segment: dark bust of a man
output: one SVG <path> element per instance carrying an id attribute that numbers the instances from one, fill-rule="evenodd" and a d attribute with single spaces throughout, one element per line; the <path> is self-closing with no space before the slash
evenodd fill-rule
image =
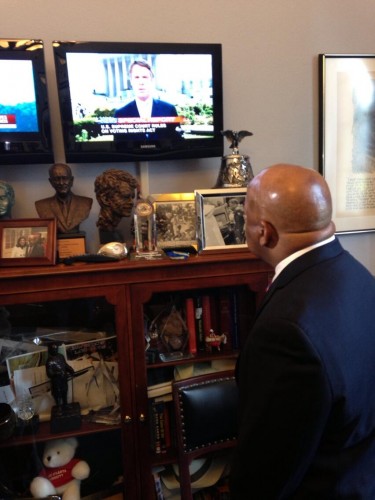
<path id="1" fill-rule="evenodd" d="M 138 194 L 139 188 L 137 179 L 128 172 L 118 169 L 108 169 L 99 175 L 95 180 L 95 192 L 97 200 L 100 206 L 100 213 L 96 224 L 99 229 L 100 244 L 106 243 L 114 241 L 123 241 L 123 237 L 116 229 L 122 218 L 131 216 L 135 198 Z"/>
<path id="2" fill-rule="evenodd" d="M 51 166 L 49 170 L 49 181 L 56 192 L 54 196 L 36 201 L 35 206 L 38 214 L 40 218 L 55 218 L 57 222 L 57 233 L 78 233 L 80 223 L 88 217 L 91 209 L 93 200 L 88 197 L 75 195 L 71 190 L 74 179 L 69 165 L 57 163 Z"/>
<path id="3" fill-rule="evenodd" d="M 0 220 L 7 219 L 11 219 L 11 214 L 12 208 L 15 202 L 15 196 L 13 187 L 8 183 L 4 181 L 0 180 Z"/>

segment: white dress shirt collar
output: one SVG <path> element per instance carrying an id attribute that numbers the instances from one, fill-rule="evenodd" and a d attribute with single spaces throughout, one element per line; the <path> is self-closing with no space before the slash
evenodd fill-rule
<path id="1" fill-rule="evenodd" d="M 153 98 L 150 98 L 145 101 L 139 100 L 141 99 L 136 99 L 136 103 L 140 117 L 143 118 L 150 118 L 152 115 Z"/>
<path id="2" fill-rule="evenodd" d="M 309 246 L 298 251 L 290 255 L 278 263 L 275 268 L 275 273 L 273 277 L 272 283 L 276 278 L 281 272 L 283 270 L 293 261 L 308 252 L 314 249 L 327 244 L 335 240 L 335 235 L 332 236 L 322 241 Z"/>

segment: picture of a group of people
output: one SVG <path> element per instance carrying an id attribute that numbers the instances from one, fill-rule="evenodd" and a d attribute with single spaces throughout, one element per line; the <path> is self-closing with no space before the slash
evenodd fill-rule
<path id="1" fill-rule="evenodd" d="M 190 245 L 196 242 L 196 233 L 195 206 L 194 201 L 180 202 L 176 203 L 156 203 L 156 217 L 158 246 L 165 247 L 177 245 Z"/>
<path id="2" fill-rule="evenodd" d="M 244 205 L 245 195 L 224 197 L 209 197 L 204 200 L 204 216 L 205 238 L 205 246 L 212 246 L 243 245 L 246 243 L 244 212 Z"/>

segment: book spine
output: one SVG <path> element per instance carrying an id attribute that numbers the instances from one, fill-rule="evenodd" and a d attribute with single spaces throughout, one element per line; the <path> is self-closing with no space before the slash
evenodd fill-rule
<path id="1" fill-rule="evenodd" d="M 172 445 L 171 426 L 171 421 L 170 423 L 171 417 L 170 412 L 171 410 L 172 402 L 165 402 L 164 407 L 164 424 L 165 430 L 164 434 L 165 438 L 165 448 L 166 450 L 170 449 Z"/>
<path id="2" fill-rule="evenodd" d="M 161 447 L 160 430 L 159 421 L 157 413 L 157 408 L 154 401 L 150 399 L 149 409 L 150 407 L 151 422 L 150 427 L 151 447 L 155 454 L 161 454 Z"/>
<path id="3" fill-rule="evenodd" d="M 203 315 L 202 302 L 202 298 L 199 294 L 194 298 L 195 306 L 195 321 L 196 329 L 197 349 L 201 351 L 205 349 L 204 331 L 203 326 Z"/>
<path id="4" fill-rule="evenodd" d="M 152 447 L 153 451 L 157 454 L 161 454 L 166 453 L 168 449 L 172 446 L 171 430 L 170 428 L 171 424 L 170 409 L 171 401 L 166 401 L 158 399 L 156 400 L 151 400 L 151 423 L 152 427 L 151 431 Z"/>
<path id="5" fill-rule="evenodd" d="M 194 301 L 193 297 L 187 297 L 185 302 L 185 306 L 186 322 L 188 330 L 189 336 L 189 352 L 192 354 L 196 354 L 197 350 L 196 324 L 195 322 Z"/>
<path id="6" fill-rule="evenodd" d="M 155 403 L 158 422 L 160 433 L 160 453 L 165 453 L 166 451 L 166 435 L 165 414 L 165 403 L 163 402 L 158 402 L 160 403 Z"/>
<path id="7" fill-rule="evenodd" d="M 226 334 L 227 341 L 224 347 L 226 351 L 232 351 L 233 347 L 232 340 L 232 318 L 231 316 L 232 312 L 230 296 L 229 290 L 224 288 L 220 290 L 219 295 L 218 301 L 219 303 L 218 307 L 219 313 L 219 322 L 220 334 Z"/>
<path id="8" fill-rule="evenodd" d="M 217 334 L 221 334 L 219 320 L 219 311 L 218 307 L 219 305 L 218 295 L 217 291 L 215 291 L 209 296 L 210 308 L 210 313 L 211 327 L 214 331 Z"/>
<path id="9" fill-rule="evenodd" d="M 232 346 L 234 350 L 239 350 L 239 335 L 238 312 L 238 298 L 237 293 L 235 289 L 231 289 L 230 294 L 231 309 L 232 337 L 231 335 L 232 341 Z"/>
<path id="10" fill-rule="evenodd" d="M 165 500 L 164 494 L 163 493 L 163 489 L 159 473 L 157 472 L 153 472 L 154 483 L 155 485 L 155 490 L 156 500 Z"/>
<path id="11" fill-rule="evenodd" d="M 211 311 L 210 295 L 205 295 L 203 296 L 202 297 L 202 307 L 203 327 L 204 337 L 208 336 L 212 328 Z"/>

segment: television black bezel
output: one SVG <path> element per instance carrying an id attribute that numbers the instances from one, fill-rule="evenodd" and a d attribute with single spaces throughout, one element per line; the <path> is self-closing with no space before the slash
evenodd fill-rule
<path id="1" fill-rule="evenodd" d="M 39 39 L 0 38 L 0 59 L 5 60 L 29 60 L 32 62 L 35 90 L 37 112 L 38 128 L 37 132 L 0 131 L 0 165 L 13 165 L 53 163 L 54 159 L 52 144 L 46 70 L 43 41 Z"/>
<path id="2" fill-rule="evenodd" d="M 119 42 L 97 41 L 61 41 L 55 40 L 53 45 L 63 136 L 66 161 L 77 163 L 157 161 L 183 159 L 214 157 L 221 157 L 223 153 L 223 137 L 221 132 L 223 128 L 223 88 L 222 65 L 222 45 L 218 43 L 195 43 L 131 42 L 125 41 Z M 213 61 L 214 119 L 214 137 L 209 139 L 188 139 L 180 144 L 174 143 L 172 148 L 167 148 L 159 150 L 151 149 L 139 149 L 127 150 L 117 142 L 95 141 L 95 143 L 87 142 L 76 142 L 74 138 L 69 79 L 67 64 L 67 54 L 70 52 L 84 53 L 147 54 L 179 53 L 184 54 L 212 54 Z"/>

